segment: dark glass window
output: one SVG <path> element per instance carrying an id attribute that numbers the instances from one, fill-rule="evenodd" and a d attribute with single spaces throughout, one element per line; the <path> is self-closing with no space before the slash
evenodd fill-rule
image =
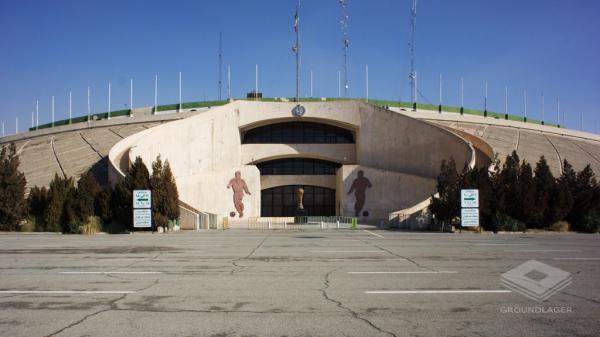
<path id="1" fill-rule="evenodd" d="M 349 143 L 355 143 L 353 132 L 349 130 L 330 125 L 322 124 L 311 122 L 287 122 L 285 123 L 271 124 L 259 127 L 242 132 L 242 144 L 258 144 L 262 143 L 269 144 L 273 143 L 288 144 L 313 144 L 334 143 L 338 144 Z"/>
<path id="2" fill-rule="evenodd" d="M 297 196 L 296 194 L 297 188 L 302 187 L 304 190 L 304 206 L 309 216 L 335 216 L 335 190 L 327 188 L 314 186 L 288 185 L 266 189 L 261 191 L 261 216 L 293 216 L 297 206 Z"/>
<path id="3" fill-rule="evenodd" d="M 317 159 L 305 158 L 285 158 L 256 164 L 261 174 L 262 175 L 335 175 L 337 170 L 342 165 L 337 163 Z"/>

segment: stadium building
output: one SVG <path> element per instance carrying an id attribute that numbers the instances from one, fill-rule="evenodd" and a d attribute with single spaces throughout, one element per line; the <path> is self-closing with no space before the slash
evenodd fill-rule
<path id="1" fill-rule="evenodd" d="M 170 162 L 178 187 L 184 228 L 197 228 L 198 214 L 211 214 L 231 222 L 244 222 L 247 218 L 294 216 L 298 200 L 298 187 L 304 189 L 303 202 L 307 215 L 358 217 L 359 222 L 377 224 L 400 220 L 407 226 L 417 226 L 427 223 L 428 198 L 434 193 L 441 161 L 453 157 L 459 167 L 488 166 L 495 156 L 502 158 L 514 150 L 525 160 L 534 164 L 543 154 L 555 175 L 562 173 L 562 159 L 568 159 L 577 170 L 588 164 L 600 173 L 600 137 L 589 133 L 501 118 L 422 110 L 416 111 L 384 107 L 355 100 L 302 102 L 300 111 L 293 102 L 238 100 L 216 107 L 179 109 L 157 113 L 152 108 L 134 109 L 131 117 L 118 117 L 57 126 L 3 138 L 0 143 L 16 142 L 21 158 L 21 169 L 26 175 L 29 187 L 47 185 L 54 175 L 77 176 L 91 168 L 101 182 L 116 183 L 138 155 L 148 166 L 159 155 Z"/>

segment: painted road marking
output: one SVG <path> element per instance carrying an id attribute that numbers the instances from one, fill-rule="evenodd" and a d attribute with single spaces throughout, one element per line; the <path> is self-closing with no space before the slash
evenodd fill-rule
<path id="1" fill-rule="evenodd" d="M 58 290 L 0 290 L 0 294 L 132 294 L 137 292 L 135 291 L 80 291 Z"/>
<path id="2" fill-rule="evenodd" d="M 582 250 L 505 250 L 505 252 L 582 252 Z"/>
<path id="3" fill-rule="evenodd" d="M 366 271 L 362 272 L 348 272 L 348 274 L 452 274 L 459 273 L 456 271 Z"/>
<path id="4" fill-rule="evenodd" d="M 386 252 L 381 250 L 369 251 L 350 251 L 340 250 L 336 251 L 332 250 L 314 250 L 310 252 L 317 253 L 386 253 Z"/>
<path id="5" fill-rule="evenodd" d="M 363 231 L 375 236 L 380 238 L 384 238 L 383 236 L 372 232 L 368 230 L 363 229 Z"/>
<path id="6" fill-rule="evenodd" d="M 63 272 L 59 272 L 59 274 L 161 274 L 164 272 L 156 271 L 103 271 L 105 272 L 99 271 L 65 271 Z"/>
<path id="7" fill-rule="evenodd" d="M 484 294 L 491 293 L 489 294 L 506 293 L 510 293 L 513 291 L 507 290 L 394 290 L 390 291 L 365 291 L 366 294 Z"/>
<path id="8" fill-rule="evenodd" d="M 552 258 L 555 260 L 600 260 L 600 257 L 584 257 L 578 258 L 574 257 L 572 258 Z"/>
<path id="9" fill-rule="evenodd" d="M 518 246 L 529 245 L 527 244 L 523 244 L 505 243 L 480 243 L 476 244 L 473 245 L 477 246 Z"/>

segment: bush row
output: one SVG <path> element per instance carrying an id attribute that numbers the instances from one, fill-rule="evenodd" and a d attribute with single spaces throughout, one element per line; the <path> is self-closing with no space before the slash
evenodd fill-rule
<path id="1" fill-rule="evenodd" d="M 554 177 L 547 163 L 546 159 L 542 156 L 533 169 L 525 160 L 521 161 L 514 150 L 501 165 L 497 158 L 491 168 L 484 167 L 471 169 L 467 167 L 458 173 L 454 159 L 443 161 L 437 181 L 438 197 L 432 197 L 431 211 L 437 224 L 458 224 L 460 211 L 460 189 L 479 189 L 479 199 L 480 224 L 484 229 L 496 231 L 500 230 L 519 231 L 527 229 L 542 229 L 565 228 L 564 221 L 569 222 L 571 230 L 586 232 L 598 232 L 600 228 L 600 187 L 589 164 L 577 173 L 566 159 L 562 164 L 562 173 L 560 177 Z"/>

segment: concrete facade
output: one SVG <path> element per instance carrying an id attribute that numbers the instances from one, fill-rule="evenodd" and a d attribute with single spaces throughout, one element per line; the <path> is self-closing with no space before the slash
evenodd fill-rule
<path id="1" fill-rule="evenodd" d="M 365 192 L 366 198 L 359 214 L 361 222 L 376 222 L 387 217 L 387 213 L 416 204 L 433 193 L 441 160 L 453 156 L 460 166 L 470 163 L 473 156 L 472 149 L 463 138 L 437 126 L 378 107 L 355 101 L 301 103 L 307 109 L 304 117 L 294 117 L 291 113 L 294 103 L 273 103 L 250 101 L 237 101 L 184 119 L 160 125 L 124 139 L 112 148 L 109 155 L 110 178 L 113 182 L 121 176 L 129 164 L 139 155 L 148 165 L 160 154 L 163 160 L 169 160 L 177 183 L 181 200 L 199 210 L 237 218 L 233 190 L 226 187 L 238 171 L 251 194 L 243 192 L 244 217 L 261 215 L 261 189 L 286 185 L 310 185 L 336 189 L 336 214 L 342 216 L 355 216 L 356 190 L 347 195 L 360 170 L 372 185 Z M 240 133 L 261 126 L 290 121 L 307 121 L 336 126 L 354 132 L 356 144 L 242 144 Z M 279 158 L 315 158 L 342 164 L 336 176 L 261 176 L 255 164 Z"/>

